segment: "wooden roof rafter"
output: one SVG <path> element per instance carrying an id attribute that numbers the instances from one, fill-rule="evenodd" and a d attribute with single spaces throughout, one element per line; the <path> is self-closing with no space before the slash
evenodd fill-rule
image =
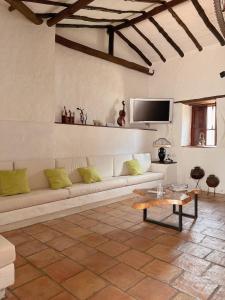
<path id="1" fill-rule="evenodd" d="M 43 22 L 42 18 L 38 17 L 30 8 L 26 6 L 23 2 L 15 0 L 5 0 L 12 8 L 17 10 L 22 14 L 23 14 L 25 18 L 29 20 L 36 25 L 41 25 Z"/>
<path id="2" fill-rule="evenodd" d="M 56 35 L 55 38 L 56 43 L 58 43 L 66 47 L 86 54 L 92 56 L 114 63 L 133 70 L 152 76 L 155 72 L 150 72 L 149 68 L 140 65 L 136 63 L 132 62 L 126 60 L 106 53 L 102 51 L 97 50 L 73 41 L 67 39 L 59 35 Z"/>
<path id="3" fill-rule="evenodd" d="M 121 14 L 144 14 L 145 12 L 146 11 L 134 10 L 122 10 L 110 8 L 103 7 L 99 6 L 88 5 L 82 8 L 82 10 L 98 11 L 110 13 Z M 70 7 L 71 5 L 71 4 L 64 2 L 57 1 L 51 0 L 23 0 L 23 2 L 27 2 L 40 4 L 53 6 L 64 7 Z"/>
<path id="4" fill-rule="evenodd" d="M 93 2 L 95 0 L 79 0 L 77 1 L 57 14 L 57 15 L 53 17 L 47 21 L 47 25 L 50 27 L 57 24 L 58 23 L 67 17 L 72 15 L 76 12 L 77 12 L 87 5 Z"/>

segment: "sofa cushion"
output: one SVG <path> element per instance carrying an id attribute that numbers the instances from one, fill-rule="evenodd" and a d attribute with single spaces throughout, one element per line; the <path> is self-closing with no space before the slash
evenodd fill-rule
<path id="1" fill-rule="evenodd" d="M 29 182 L 28 184 L 27 170 L 25 169 L 19 169 L 17 170 L 6 170 L 0 171 L 0 194 L 5 196 L 9 196 L 19 194 L 29 193 L 30 191 Z"/>
<path id="2" fill-rule="evenodd" d="M 141 175 L 135 176 L 125 176 L 128 185 L 132 185 L 141 183 L 154 181 L 158 180 L 162 180 L 164 177 L 165 176 L 161 173 L 157 173 L 147 172 Z"/>
<path id="3" fill-rule="evenodd" d="M 129 175 L 127 167 L 125 162 L 131 160 L 132 160 L 132 154 L 125 154 L 123 155 L 118 155 L 114 156 L 114 176 L 122 176 Z"/>
<path id="4" fill-rule="evenodd" d="M 63 168 L 56 168 L 52 169 L 47 169 L 43 171 L 48 179 L 50 188 L 55 190 L 72 186 L 72 183 L 68 176 L 68 175 L 65 169 Z"/>
<path id="5" fill-rule="evenodd" d="M 83 157 L 78 157 L 76 158 L 57 158 L 56 161 L 56 167 L 59 168 L 65 168 L 65 169 L 67 172 L 72 183 L 77 183 L 82 182 L 82 179 L 77 170 L 79 168 L 87 167 L 87 158 Z"/>
<path id="6" fill-rule="evenodd" d="M 129 175 L 135 176 L 136 175 L 141 175 L 143 174 L 143 170 L 141 165 L 139 161 L 140 160 L 132 159 L 134 160 L 127 161 L 126 164 L 127 167 L 129 172 Z"/>
<path id="7" fill-rule="evenodd" d="M 150 153 L 141 153 L 139 154 L 134 154 L 133 157 L 134 159 L 138 160 L 142 168 L 143 172 L 149 172 L 151 167 L 151 157 Z"/>
<path id="8" fill-rule="evenodd" d="M 112 189 L 122 187 L 127 185 L 127 182 L 125 178 L 123 177 L 118 178 L 114 177 L 110 177 L 112 178 L 107 178 L 100 182 L 88 184 L 81 183 L 75 184 L 70 188 L 69 189 L 71 198 L 72 197 L 80 196 L 82 195 L 94 193 Z"/>
<path id="9" fill-rule="evenodd" d="M 94 167 L 98 170 L 100 174 L 103 178 L 112 177 L 113 175 L 113 156 L 90 156 L 86 159 L 88 159 L 88 166 Z"/>
<path id="10" fill-rule="evenodd" d="M 8 197 L 0 197 L 0 212 L 3 212 L 10 211 L 27 207 L 29 207 L 55 201 L 62 200 L 69 198 L 69 193 L 68 189 L 50 190 L 52 189 L 43 189 L 41 190 L 35 190 L 28 194 L 24 194 L 16 195 Z"/>
<path id="11" fill-rule="evenodd" d="M 1 268 L 10 264 L 14 262 L 16 257 L 15 252 L 15 246 L 2 236 L 0 234 L 0 268 Z"/>
<path id="12" fill-rule="evenodd" d="M 15 161 L 14 164 L 15 169 L 21 169 L 26 168 L 27 170 L 28 177 L 29 183 L 31 190 L 42 189 L 48 188 L 49 186 L 48 181 L 44 173 L 44 169 L 50 169 L 55 168 L 55 160 L 53 159 L 41 159 L 39 160 L 33 160 Z"/>
<path id="13" fill-rule="evenodd" d="M 86 168 L 78 168 L 78 171 L 81 177 L 82 177 L 82 181 L 87 184 L 98 182 L 102 181 L 100 174 L 99 174 L 97 169 L 93 167 L 88 167 Z"/>

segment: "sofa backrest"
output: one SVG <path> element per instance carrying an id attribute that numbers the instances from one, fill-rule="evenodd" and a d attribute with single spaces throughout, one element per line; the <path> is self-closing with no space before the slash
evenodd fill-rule
<path id="1" fill-rule="evenodd" d="M 140 153 L 138 154 L 133 154 L 133 158 L 139 161 L 140 164 L 142 168 L 143 172 L 147 172 L 151 171 L 151 157 L 150 153 Z"/>
<path id="2" fill-rule="evenodd" d="M 65 168 L 65 169 L 69 175 L 70 179 L 72 182 L 73 183 L 77 183 L 82 182 L 82 180 L 76 168 L 87 167 L 87 158 L 85 157 L 79 157 L 77 158 L 57 158 L 56 161 L 56 167 L 59 168 Z"/>
<path id="3" fill-rule="evenodd" d="M 10 170 L 13 170 L 13 161 L 0 161 L 0 170 L 8 170 L 6 171 Z"/>
<path id="4" fill-rule="evenodd" d="M 49 186 L 48 181 L 44 173 L 45 168 L 46 169 L 50 169 L 55 168 L 55 160 L 53 159 L 42 159 L 38 160 L 31 160 L 15 161 L 14 164 L 14 168 L 17 169 L 22 169 L 26 168 L 29 180 L 29 183 L 31 190 L 41 189 L 48 188 Z"/>
<path id="5" fill-rule="evenodd" d="M 129 175 L 128 169 L 127 168 L 125 162 L 133 159 L 132 154 L 124 154 L 122 155 L 118 155 L 114 156 L 114 176 L 122 176 Z"/>
<path id="6" fill-rule="evenodd" d="M 100 174 L 103 178 L 112 177 L 113 177 L 113 161 L 114 159 L 112 155 L 108 155 L 104 156 L 90 156 L 87 158 L 88 164 L 88 166 L 94 167 L 98 170 Z"/>

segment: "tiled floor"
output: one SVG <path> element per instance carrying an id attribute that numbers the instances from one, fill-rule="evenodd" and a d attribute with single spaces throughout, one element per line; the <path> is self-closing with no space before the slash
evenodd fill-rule
<path id="1" fill-rule="evenodd" d="M 142 222 L 142 213 L 131 208 L 132 199 L 96 208 L 91 210 L 20 229 L 2 234 L 16 245 L 17 256 L 16 265 L 16 284 L 7 290 L 7 299 L 38 300 L 52 299 L 57 300 L 87 299 L 94 300 L 166 300 L 170 299 L 179 300 L 200 299 L 225 300 L 225 197 L 212 197 L 202 196 L 200 200 L 199 217 L 195 223 L 190 219 L 184 219 L 184 230 L 181 234 L 173 230 Z M 170 213 L 171 207 L 155 208 L 151 211 L 153 217 L 165 216 Z M 194 208 L 190 205 L 184 209 L 189 212 Z M 172 222 L 176 221 L 174 217 L 170 218 Z"/>

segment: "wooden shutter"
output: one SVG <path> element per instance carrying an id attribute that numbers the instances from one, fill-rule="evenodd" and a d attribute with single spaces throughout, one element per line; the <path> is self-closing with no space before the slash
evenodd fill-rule
<path id="1" fill-rule="evenodd" d="M 205 138 L 206 138 L 207 122 L 207 105 L 205 106 L 201 106 L 195 105 L 193 106 L 192 107 L 192 119 L 191 138 L 191 145 L 194 146 L 198 145 L 199 143 L 199 139 L 200 133 L 204 133 Z"/>

